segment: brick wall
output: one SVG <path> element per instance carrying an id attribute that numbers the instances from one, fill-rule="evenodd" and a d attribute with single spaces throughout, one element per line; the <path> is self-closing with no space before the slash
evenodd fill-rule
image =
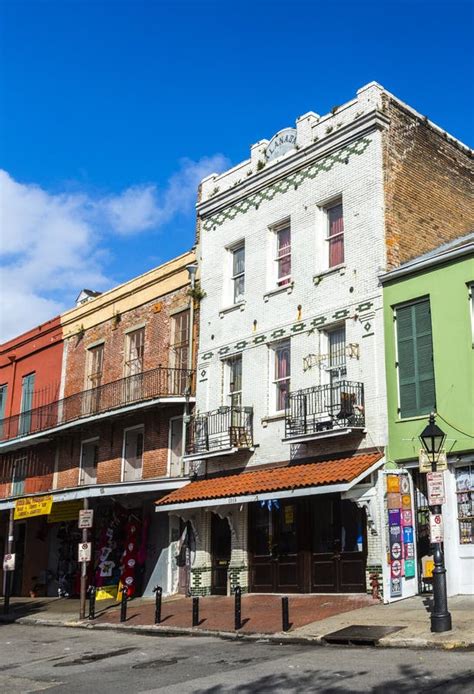
<path id="1" fill-rule="evenodd" d="M 13 472 L 16 461 L 23 461 L 16 464 L 26 465 L 26 476 L 24 486 L 24 494 L 31 494 L 45 492 L 52 488 L 53 481 L 55 454 L 55 444 L 49 443 L 40 445 L 24 450 L 16 451 L 0 456 L 0 498 L 4 498 L 10 495 Z"/>
<path id="2" fill-rule="evenodd" d="M 170 324 L 170 314 L 180 309 L 187 310 L 189 303 L 186 287 L 153 301 L 130 310 L 113 319 L 105 321 L 85 331 L 83 335 L 75 335 L 66 340 L 67 358 L 64 396 L 68 396 L 84 390 L 86 386 L 87 350 L 92 345 L 104 339 L 103 384 L 123 378 L 127 332 L 136 327 L 145 327 L 144 370 L 151 370 L 161 365 L 165 367 L 169 366 Z"/>
<path id="3" fill-rule="evenodd" d="M 472 231 L 474 227 L 474 209 L 472 193 L 473 166 L 471 153 L 451 138 L 432 127 L 388 96 L 384 94 L 384 108 L 390 119 L 390 127 L 384 134 L 384 175 L 385 219 L 388 268 L 392 268 L 432 249 L 443 243 Z"/>
<path id="4" fill-rule="evenodd" d="M 154 408 L 150 410 L 104 423 L 92 425 L 82 428 L 81 432 L 64 439 L 58 443 L 59 454 L 58 465 L 57 488 L 75 487 L 78 483 L 81 451 L 81 442 L 97 437 L 99 449 L 98 453 L 97 484 L 109 484 L 121 482 L 124 429 L 140 425 L 144 425 L 143 479 L 151 479 L 166 476 L 168 471 L 168 443 L 170 418 L 182 414 L 182 408 L 177 406 L 164 409 Z"/>

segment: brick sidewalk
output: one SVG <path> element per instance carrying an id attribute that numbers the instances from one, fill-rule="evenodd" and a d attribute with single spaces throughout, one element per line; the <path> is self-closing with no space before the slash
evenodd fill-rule
<path id="1" fill-rule="evenodd" d="M 326 595 L 289 595 L 289 614 L 291 630 L 296 629 L 317 621 L 356 609 L 375 605 L 378 602 L 365 595 Z M 271 634 L 282 631 L 281 596 L 264 594 L 242 595 L 242 633 L 262 633 Z M 227 631 L 234 631 L 234 597 L 214 596 L 199 599 L 199 628 L 208 630 Z M 161 625 L 179 628 L 192 626 L 192 598 L 177 597 L 163 601 Z M 126 624 L 130 626 L 139 625 L 153 625 L 155 605 L 153 600 L 138 599 L 128 603 Z M 94 623 L 119 623 L 120 609 L 115 605 L 101 612 L 100 601 L 96 606 L 97 618 Z"/>

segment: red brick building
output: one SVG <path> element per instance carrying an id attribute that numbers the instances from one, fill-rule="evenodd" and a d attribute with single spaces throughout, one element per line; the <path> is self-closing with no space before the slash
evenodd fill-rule
<path id="1" fill-rule="evenodd" d="M 183 484 L 182 448 L 183 412 L 193 404 L 192 352 L 196 337 L 190 330 L 192 318 L 189 267 L 194 267 L 194 255 L 190 252 L 103 294 L 82 291 L 77 306 L 57 319 L 57 331 L 61 339 L 57 371 L 48 391 L 55 397 L 43 402 L 33 395 L 28 430 L 15 424 L 10 416 L 4 419 L 1 443 L 0 512 L 6 524 L 9 509 L 18 506 L 18 499 L 52 495 L 51 513 L 15 522 L 17 567 L 13 592 L 20 595 L 77 595 L 80 586 L 77 547 L 80 537 L 77 520 L 85 499 L 94 512 L 94 527 L 91 532 L 94 554 L 89 570 L 89 580 L 112 594 L 120 581 L 126 581 L 134 591 L 149 594 L 157 582 L 167 590 L 171 581 L 176 584 L 177 576 L 171 576 L 168 563 L 171 542 L 177 540 L 179 528 L 169 528 L 168 520 L 154 513 L 153 500 Z M 32 461 L 21 488 L 11 481 L 19 456 Z"/>
<path id="2" fill-rule="evenodd" d="M 38 412 L 46 412 L 59 397 L 63 351 L 62 331 L 60 317 L 58 316 L 10 340 L 0 346 L 0 453 L 0 499 L 38 493 L 51 488 L 54 469 L 54 455 L 48 442 L 31 447 L 26 444 L 30 432 L 38 426 Z M 15 528 L 15 534 L 20 553 L 26 544 L 33 546 L 35 541 L 33 527 L 29 528 L 24 524 Z M 8 511 L 0 513 L 0 545 L 3 550 L 7 540 Z M 15 592 L 24 592 L 20 572 L 16 572 L 14 588 Z M 0 564 L 0 591 L 3 586 L 2 568 Z M 33 557 L 30 553 L 25 559 L 26 563 Z M 27 564 L 25 573 L 32 573 Z"/>

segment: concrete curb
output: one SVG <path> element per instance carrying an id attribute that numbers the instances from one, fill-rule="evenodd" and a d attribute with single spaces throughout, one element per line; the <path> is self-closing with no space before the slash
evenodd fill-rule
<path id="1" fill-rule="evenodd" d="M 154 636 L 169 637 L 187 636 L 196 637 L 216 637 L 225 640 L 260 642 L 299 645 L 308 645 L 324 647 L 331 647 L 324 639 L 325 634 L 307 636 L 291 635 L 283 632 L 274 634 L 256 633 L 250 634 L 231 631 L 223 631 L 211 630 L 188 627 L 176 627 L 152 625 L 132 625 L 112 623 L 93 623 L 88 621 L 70 620 L 57 620 L 29 617 L 16 617 L 0 616 L 0 622 L 12 624 L 14 623 L 32 626 L 39 626 L 77 628 L 108 631 L 125 631 L 131 633 Z M 374 647 L 379 648 L 389 648 L 474 651 L 474 641 L 463 640 L 453 641 L 436 641 L 427 638 L 413 637 L 396 637 L 382 637 Z"/>

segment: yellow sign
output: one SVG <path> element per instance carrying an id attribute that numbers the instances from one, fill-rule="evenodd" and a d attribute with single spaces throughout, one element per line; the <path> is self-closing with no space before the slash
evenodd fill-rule
<path id="1" fill-rule="evenodd" d="M 387 475 L 387 492 L 390 493 L 396 493 L 400 492 L 400 483 L 399 476 L 397 475 Z"/>
<path id="2" fill-rule="evenodd" d="M 109 599 L 118 600 L 118 584 L 103 586 L 97 589 L 96 596 L 96 600 L 105 600 Z"/>
<path id="3" fill-rule="evenodd" d="M 71 500 L 73 501 L 59 502 L 54 503 L 48 517 L 47 522 L 52 523 L 76 520 L 77 522 L 79 518 L 79 512 L 83 507 L 83 500 Z"/>
<path id="4" fill-rule="evenodd" d="M 432 578 L 433 576 L 434 564 L 434 560 L 432 556 L 423 556 L 422 559 L 422 572 L 423 578 Z"/>
<path id="5" fill-rule="evenodd" d="M 20 520 L 31 517 L 42 515 L 48 515 L 51 511 L 53 501 L 53 497 L 51 496 L 31 497 L 16 500 L 15 506 L 14 520 Z"/>

